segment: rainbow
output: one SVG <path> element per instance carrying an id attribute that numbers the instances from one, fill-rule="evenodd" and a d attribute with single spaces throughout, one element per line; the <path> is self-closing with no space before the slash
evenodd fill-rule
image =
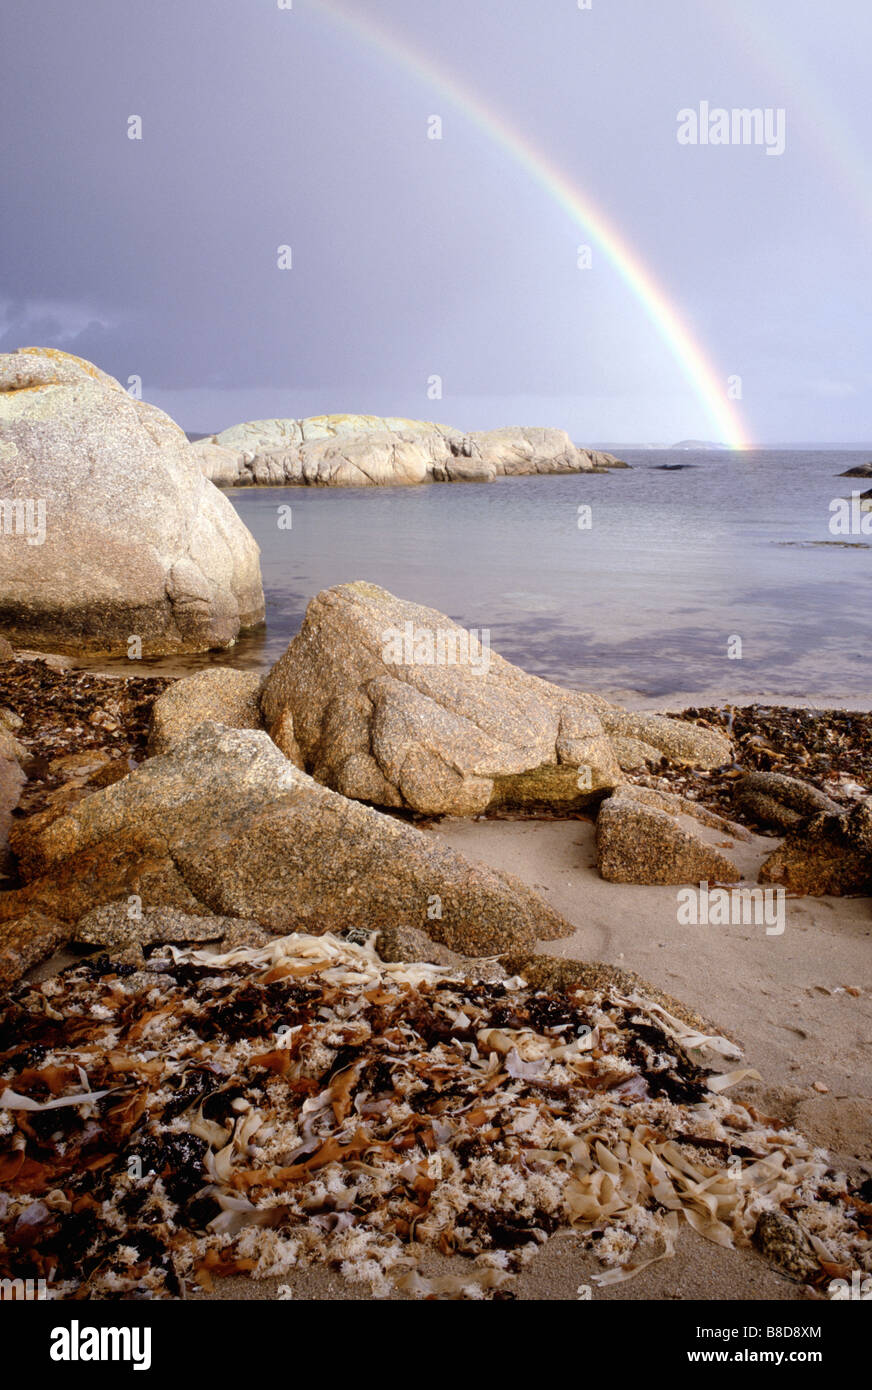
<path id="1" fill-rule="evenodd" d="M 783 93 L 782 102 L 787 108 L 790 127 L 801 126 L 807 142 L 817 147 L 822 175 L 830 182 L 841 181 L 843 195 L 855 205 L 865 219 L 872 225 L 872 198 L 870 194 L 870 161 L 868 147 L 864 147 L 846 119 L 839 114 L 833 94 L 823 88 L 815 67 L 791 41 L 793 34 L 786 24 L 777 29 L 760 10 L 759 3 L 753 9 L 743 0 L 733 0 L 730 6 L 712 6 L 711 21 L 719 25 L 725 37 L 736 46 L 747 66 L 758 69 L 775 88 Z"/>
<path id="2" fill-rule="evenodd" d="M 716 428 L 718 437 L 735 450 L 752 448 L 734 404 L 727 398 L 725 377 L 716 370 L 704 350 L 643 261 L 610 221 L 550 158 L 486 102 L 406 42 L 369 18 L 363 19 L 332 0 L 311 0 L 312 8 L 351 33 L 374 50 L 401 65 L 439 92 L 531 176 L 569 215 L 599 245 L 654 324 Z"/>

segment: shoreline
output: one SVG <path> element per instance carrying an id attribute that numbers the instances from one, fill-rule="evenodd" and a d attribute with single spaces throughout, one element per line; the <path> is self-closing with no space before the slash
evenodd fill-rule
<path id="1" fill-rule="evenodd" d="M 593 684 L 585 687 L 585 691 L 634 712 L 674 715 L 690 708 L 710 707 L 807 709 L 813 711 L 837 710 L 852 713 L 872 713 L 872 686 L 858 695 L 839 693 L 784 694 L 764 689 L 753 692 L 724 693 L 722 687 L 707 687 L 695 690 L 680 689 L 654 697 L 626 687 L 598 686 Z M 27 660 L 42 660 L 59 657 L 75 671 L 112 679 L 163 678 L 176 681 L 216 666 L 238 670 L 267 672 L 273 667 L 271 662 L 235 664 L 232 648 L 192 656 L 155 658 L 138 661 L 89 659 L 56 652 L 28 650 Z"/>
<path id="2" fill-rule="evenodd" d="M 742 1080 L 730 1090 L 731 1099 L 777 1126 L 795 1127 L 828 1152 L 833 1166 L 856 1183 L 872 1183 L 867 1137 L 872 1127 L 872 1078 L 867 1061 L 872 1042 L 872 980 L 867 959 L 872 926 L 868 898 L 789 898 L 784 936 L 771 938 L 756 927 L 688 928 L 676 920 L 676 888 L 608 882 L 597 873 L 592 817 L 582 813 L 544 817 L 497 815 L 464 820 L 448 817 L 418 823 L 425 837 L 475 863 L 516 876 L 575 928 L 572 937 L 537 943 L 537 958 L 543 964 L 599 961 L 620 971 L 630 971 L 712 1023 L 744 1051 L 743 1064 L 757 1068 L 762 1080 Z M 577 1288 L 594 1284 L 596 1301 L 686 1298 L 804 1301 L 816 1296 L 748 1248 L 722 1249 L 683 1226 L 673 1258 L 661 1260 L 624 1283 L 596 1288 L 600 1263 L 583 1235 L 560 1230 L 514 1277 L 515 1297 L 526 1300 L 577 1299 Z M 273 1278 L 219 1277 L 193 1297 L 223 1301 L 274 1299 L 283 1283 L 297 1299 L 368 1300 L 373 1295 L 334 1270 L 313 1268 L 289 1271 Z M 140 712 L 135 730 L 119 713 L 115 730 L 88 726 L 92 743 L 120 741 L 113 763 L 131 759 L 130 738 L 144 758 L 147 727 L 140 685 L 152 686 L 153 667 L 104 671 L 101 678 L 137 694 Z M 61 706 L 55 719 L 50 700 L 37 701 L 33 707 L 53 730 L 49 759 L 81 752 L 81 740 L 63 732 L 71 718 Z M 419 1263 L 424 1277 L 456 1279 L 469 1270 L 468 1259 L 429 1252 Z M 754 834 L 743 850 L 744 878 L 753 883 L 759 863 L 777 841 Z M 80 948 L 64 950 L 28 973 L 31 981 L 43 980 L 84 959 Z M 59 687 L 76 686 L 82 673 L 100 679 L 102 674 L 79 661 L 62 672 L 45 671 Z M 710 775 L 674 770 L 676 779 L 691 779 L 703 802 Z M 773 712 L 816 708 L 807 700 L 764 705 Z M 49 797 L 64 798 L 74 779 L 49 788 Z M 28 661 L 26 674 L 32 686 L 39 687 L 39 671 Z M 99 696 L 89 697 L 85 681 L 79 718 Z M 21 736 L 36 745 L 35 728 L 27 725 Z M 688 706 L 705 717 L 707 705 Z M 163 672 L 152 693 L 169 681 Z M 743 700 L 736 709 L 763 703 Z M 388 1298 L 407 1299 L 400 1290 Z"/>

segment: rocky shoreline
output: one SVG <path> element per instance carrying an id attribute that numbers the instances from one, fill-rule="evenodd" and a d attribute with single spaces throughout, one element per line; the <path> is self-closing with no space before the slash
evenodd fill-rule
<path id="1" fill-rule="evenodd" d="M 402 486 L 438 482 L 491 482 L 502 476 L 607 471 L 628 466 L 609 453 L 577 447 L 564 430 L 541 428 L 506 428 L 468 433 L 431 422 L 355 415 L 329 415 L 300 420 L 277 419 L 248 422 L 191 443 L 190 450 L 205 476 L 218 486 L 313 486 L 336 487 Z"/>
<path id="2" fill-rule="evenodd" d="M 268 674 L 215 665 L 183 679 L 83 672 L 68 655 L 34 653 L 64 632 L 69 652 L 143 656 L 227 648 L 264 610 L 256 545 L 207 477 L 210 450 L 231 448 L 250 482 L 367 485 L 599 467 L 556 431 L 511 431 L 476 437 L 411 421 L 258 422 L 191 448 L 176 426 L 87 363 L 45 349 L 0 357 L 0 463 L 13 527 L 0 556 L 0 819 L 0 1276 L 47 1277 L 60 1297 L 177 1297 L 229 1275 L 283 1276 L 324 1262 L 377 1297 L 512 1297 L 525 1268 L 552 1236 L 575 1233 L 608 1290 L 671 1254 L 685 1226 L 721 1249 L 756 1250 L 806 1297 L 826 1296 L 832 1280 L 872 1269 L 872 1172 L 844 1146 L 836 1160 L 737 1090 L 758 1080 L 716 995 L 693 1007 L 614 958 L 559 955 L 578 944 L 578 911 L 541 883 L 452 842 L 483 826 L 591 827 L 590 870 L 615 907 L 642 890 L 674 921 L 682 893 L 708 905 L 710 894 L 866 900 L 872 895 L 872 714 L 724 706 L 653 715 L 534 677 L 490 650 L 489 637 L 361 580 L 313 596 L 300 631 Z M 45 535 L 33 529 L 22 486 L 45 493 Z M 837 987 L 865 1007 L 864 983 Z"/>
<path id="3" fill-rule="evenodd" d="M 812 1292 L 872 1260 L 863 1177 L 831 1169 L 798 1135 L 766 1126 L 752 1107 L 716 1098 L 748 1070 L 724 1071 L 741 1053 L 716 1025 L 621 967 L 540 956 L 541 944 L 573 930 L 527 886 L 428 840 L 435 790 L 453 815 L 597 817 L 599 873 L 617 883 L 729 881 L 723 850 L 777 817 L 803 864 L 825 844 L 827 870 L 848 872 L 858 849 L 868 867 L 866 777 L 872 716 L 773 710 L 685 710 L 678 719 L 636 715 L 631 726 L 603 701 L 564 692 L 508 667 L 488 671 L 488 700 L 526 700 L 515 750 L 503 715 L 502 790 L 476 809 L 456 746 L 453 780 L 401 776 L 388 797 L 390 758 L 380 753 L 382 812 L 314 781 L 297 763 L 311 765 L 332 717 L 317 704 L 319 677 L 360 710 L 358 670 L 377 683 L 366 622 L 371 603 L 395 621 L 397 600 L 362 585 L 316 599 L 300 637 L 269 678 L 218 668 L 181 680 L 102 677 L 38 659 L 0 663 L 0 721 L 19 746 L 25 780 L 10 832 L 17 875 L 0 894 L 0 965 L 9 994 L 0 1008 L 0 1065 L 8 1110 L 0 1164 L 8 1188 L 0 1269 L 50 1270 L 62 1297 L 167 1296 L 235 1274 L 282 1275 L 322 1257 L 377 1296 L 508 1297 L 534 1252 L 557 1231 L 594 1229 L 603 1289 L 671 1253 L 682 1219 L 701 1231 L 709 1218 L 683 1200 L 665 1226 L 654 1216 L 652 1171 L 681 1174 L 693 1152 L 724 1197 L 708 1239 L 756 1248 L 777 1271 Z M 511 1118 L 575 1092 L 601 1096 L 596 1162 L 581 1158 L 586 1112 L 574 1113 L 570 1185 L 529 1189 L 525 1219 L 510 1218 L 502 1191 L 518 1181 Z M 422 722 L 405 715 L 406 754 L 440 726 L 436 710 L 469 703 L 472 671 L 411 665 L 391 678 L 434 706 Z M 381 1194 L 376 1221 L 360 1209 L 351 1221 L 310 1217 L 323 1172 L 351 1172 L 365 1153 Z M 478 1074 L 457 1072 L 458 1096 L 480 1097 L 481 1122 L 438 1101 L 447 1055 L 463 1049 L 468 1016 L 479 1046 L 494 1059 L 503 1090 L 481 1092 Z M 575 796 L 543 769 L 531 723 L 535 711 L 575 772 Z M 312 1135 L 275 1092 L 292 1084 L 288 1095 L 328 1097 L 337 1117 Z M 389 1021 L 368 1016 L 372 988 L 406 1039 L 380 1083 L 370 1080 Z M 602 1183 L 634 1134 L 637 1156 L 616 1199 L 604 1200 Z M 454 1234 L 438 1215 L 450 1174 L 469 1216 Z M 62 1151 L 36 1122 L 40 1106 L 65 1105 Z M 441 1168 L 416 1158 L 408 1116 L 419 1116 Z M 342 705 L 332 716 L 359 773 L 353 723 Z M 464 1273 L 427 1274 L 429 1247 L 462 1263 Z M 105 1214 L 80 1234 L 66 1216 L 85 1202 Z M 80 1075 L 87 1074 L 93 1119 L 74 1101 Z M 365 1122 L 358 1144 L 345 1118 L 352 1098 Z M 322 756 L 319 777 L 340 783 L 345 768 Z M 305 1019 L 334 1010 L 319 1043 Z M 218 1085 L 186 1093 L 187 1080 L 212 1073 Z M 264 1148 L 252 1136 L 263 1126 L 286 1137 Z M 765 1155 L 779 1154 L 778 1202 Z M 20 1246 L 22 1222 L 39 1233 L 39 1243 Z M 709 1118 L 700 1130 L 693 1114 L 703 1096 Z M 14 982 L 49 955 L 56 965 Z M 145 1165 L 144 1177 L 127 1177 L 133 1158 Z M 339 647 L 343 680 L 326 657 Z M 750 1174 L 729 1187 L 725 1168 Z M 232 1121 L 236 1103 L 253 1128 Z M 411 1200 L 418 1234 L 408 1241 Z M 372 757 L 375 726 L 363 723 Z M 156 1219 L 161 1238 L 143 1243 Z M 567 1018 L 577 1039 L 567 1051 Z"/>

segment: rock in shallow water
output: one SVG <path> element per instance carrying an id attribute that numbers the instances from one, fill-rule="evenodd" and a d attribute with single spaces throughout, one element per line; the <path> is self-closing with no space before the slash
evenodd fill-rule
<path id="1" fill-rule="evenodd" d="M 577 448 L 565 431 L 551 428 L 511 427 L 467 433 L 431 422 L 389 417 L 332 415 L 300 420 L 265 420 L 248 422 L 191 445 L 191 453 L 206 476 L 217 482 L 268 485 L 365 486 L 413 485 L 430 482 L 490 481 L 499 476 L 590 471 L 624 466 L 610 454 Z"/>
<path id="2" fill-rule="evenodd" d="M 266 725 L 274 740 L 294 758 L 297 747 L 306 768 L 319 781 L 354 799 L 431 814 L 472 815 L 505 807 L 582 807 L 622 781 L 621 761 L 610 736 L 634 740 L 634 749 L 655 763 L 663 757 L 708 768 L 730 759 L 730 741 L 717 733 L 680 721 L 616 709 L 597 696 L 564 689 L 526 673 L 492 652 L 486 632 L 469 633 L 438 611 L 400 600 L 374 585 L 358 582 L 323 591 L 309 604 L 302 630 L 265 680 L 261 702 Z M 293 747 L 285 740 L 284 721 L 293 729 Z"/>
<path id="3" fill-rule="evenodd" d="M 186 436 L 164 412 L 131 397 L 116 381 L 87 362 L 50 349 L 28 349 L 0 356 L 0 495 L 14 511 L 14 526 L 0 548 L 0 622 L 14 643 L 58 650 L 127 655 L 129 639 L 139 638 L 145 656 L 230 646 L 242 628 L 259 623 L 265 615 L 258 547 L 228 501 L 203 476 L 190 454 Z"/>
<path id="4" fill-rule="evenodd" d="M 277 933 L 340 931 L 352 925 L 371 931 L 398 925 L 417 926 L 442 943 L 467 955 L 484 955 L 571 933 L 573 929 L 520 881 L 471 862 L 404 823 L 334 794 L 291 764 L 263 732 L 228 729 L 207 722 L 170 753 L 150 759 L 124 780 L 86 798 L 47 825 L 15 827 L 15 845 L 28 887 L 0 902 L 0 918 L 37 906 L 75 921 L 92 908 L 137 893 L 145 906 L 175 906 L 185 912 L 249 918 Z"/>

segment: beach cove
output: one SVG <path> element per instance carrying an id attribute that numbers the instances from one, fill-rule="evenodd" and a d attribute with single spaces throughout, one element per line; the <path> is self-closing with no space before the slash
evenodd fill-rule
<path id="1" fill-rule="evenodd" d="M 89 365 L 59 354 L 26 352 L 3 359 L 7 492 L 25 476 L 48 492 L 46 541 L 33 573 L 64 563 L 81 596 L 7 569 L 0 708 L 4 849 L 0 928 L 4 1273 L 48 1277 L 63 1298 L 109 1296 L 531 1298 L 822 1298 L 869 1264 L 869 901 L 872 884 L 872 717 L 850 646 L 868 618 L 844 600 L 862 581 L 866 550 L 829 549 L 827 501 L 841 486 L 834 457 L 779 460 L 809 485 L 789 516 L 747 458 L 699 461 L 685 472 L 640 461 L 606 476 L 563 442 L 555 475 L 401 487 L 214 488 L 178 427 Z M 98 568 L 57 502 L 97 465 L 114 516 L 113 544 Z M 781 566 L 781 550 L 823 552 L 814 584 Z M 620 504 L 637 578 L 627 585 L 609 509 Z M 778 906 L 777 931 L 743 910 L 755 892 Z M 512 465 L 537 472 L 530 431 L 516 431 Z M 171 496 L 159 547 L 142 533 Z M 139 486 L 128 486 L 130 448 L 140 450 Z M 714 894 L 730 901 L 727 920 L 708 911 Z M 727 506 L 741 490 L 743 523 Z"/>

